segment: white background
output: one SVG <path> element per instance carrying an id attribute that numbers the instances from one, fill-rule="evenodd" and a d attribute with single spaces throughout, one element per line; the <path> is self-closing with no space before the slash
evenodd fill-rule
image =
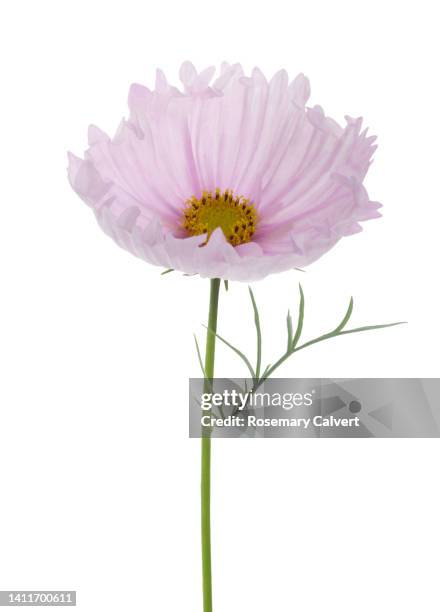
<path id="1" fill-rule="evenodd" d="M 126 109 L 126 95 L 131 81 L 152 85 L 157 65 L 175 81 L 181 60 L 191 59 L 199 68 L 225 60 L 242 62 L 247 71 L 257 64 L 269 75 L 284 66 L 292 77 L 302 71 L 312 79 L 312 100 L 341 122 L 345 114 L 364 116 L 380 145 L 366 183 L 371 197 L 384 203 L 384 219 L 367 222 L 364 233 L 346 239 L 303 274 L 291 272 L 269 278 L 254 285 L 264 324 L 266 361 L 271 361 L 284 348 L 286 308 L 296 309 L 297 283 L 301 279 L 307 298 L 305 334 L 311 337 L 337 324 L 352 293 L 355 297 L 354 324 L 409 320 L 409 326 L 339 339 L 303 351 L 278 371 L 280 376 L 368 377 L 437 376 L 439 336 L 438 263 L 439 212 L 438 175 L 439 153 L 438 23 L 434 2 L 333 1 L 279 2 L 196 1 L 5 2 L 1 8 L 2 114 L 1 314 L 0 461 L 0 589 L 77 589 L 80 611 L 200 611 L 199 511 L 198 502 L 199 442 L 187 439 L 187 378 L 199 375 L 192 334 L 204 335 L 209 281 L 161 272 L 117 248 L 99 229 L 88 209 L 69 188 L 66 177 L 66 149 L 81 154 L 86 145 L 86 127 L 92 122 L 113 133 Z M 439 543 L 438 440 L 293 440 L 242 441 L 215 441 L 213 487 L 214 588 L 216 612 L 439 611 L 440 595 L 436 585 Z M 221 298 L 219 330 L 249 352 L 254 349 L 252 317 L 246 286 L 234 283 Z M 218 349 L 217 374 L 244 375 L 243 367 L 223 346 Z"/>

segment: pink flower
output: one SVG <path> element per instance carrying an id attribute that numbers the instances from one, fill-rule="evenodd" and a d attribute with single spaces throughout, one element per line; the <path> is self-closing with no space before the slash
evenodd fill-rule
<path id="1" fill-rule="evenodd" d="M 325 115 L 321 107 L 305 107 L 310 91 L 308 79 L 300 73 L 289 85 L 287 73 L 281 70 L 268 82 L 257 67 L 248 78 L 239 65 L 222 64 L 220 76 L 213 81 L 215 69 L 211 67 L 199 73 L 186 61 L 179 70 L 184 92 L 168 84 L 162 72 L 158 70 L 154 92 L 138 84 L 131 85 L 128 102 L 130 113 L 128 120 L 123 120 L 113 140 L 93 125 L 89 129 L 89 145 L 84 160 L 69 153 L 69 177 L 72 187 L 93 210 L 102 229 L 122 247 L 152 264 L 206 277 L 245 281 L 258 280 L 271 273 L 308 265 L 334 246 L 340 238 L 362 230 L 359 222 L 380 216 L 378 203 L 370 201 L 362 183 L 371 161 L 375 138 L 361 131 L 362 120 L 347 117 L 344 129 Z"/>

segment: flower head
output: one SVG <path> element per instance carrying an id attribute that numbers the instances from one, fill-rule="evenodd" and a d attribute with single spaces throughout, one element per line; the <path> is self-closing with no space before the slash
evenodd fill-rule
<path id="1" fill-rule="evenodd" d="M 362 183 L 371 162 L 375 138 L 360 129 L 363 120 L 346 117 L 346 126 L 342 127 L 325 115 L 321 107 L 306 107 L 310 92 L 308 79 L 300 73 L 289 85 L 287 73 L 281 70 L 269 82 L 257 67 L 247 77 L 240 66 L 223 64 L 218 78 L 214 80 L 214 67 L 199 72 L 187 61 L 180 69 L 183 92 L 169 84 L 162 72 L 158 70 L 154 92 L 138 84 L 131 85 L 128 102 L 130 114 L 112 139 L 93 125 L 89 129 L 89 146 L 83 160 L 69 153 L 69 177 L 72 187 L 93 210 L 102 229 L 122 247 L 153 264 L 207 277 L 246 281 L 257 280 L 271 273 L 308 265 L 334 246 L 340 238 L 362 230 L 359 222 L 380 216 L 378 203 L 370 201 Z"/>

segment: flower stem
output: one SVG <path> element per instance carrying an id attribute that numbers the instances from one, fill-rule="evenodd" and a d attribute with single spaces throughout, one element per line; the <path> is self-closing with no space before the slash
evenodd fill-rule
<path id="1" fill-rule="evenodd" d="M 212 585 L 211 562 L 211 521 L 210 514 L 211 480 L 211 441 L 210 432 L 202 430 L 201 449 L 201 524 L 202 558 L 203 602 L 203 612 L 212 612 Z M 214 374 L 214 365 L 219 293 L 220 287 L 220 279 L 210 279 L 210 298 L 204 372 L 205 370 L 205 392 L 209 392 Z"/>

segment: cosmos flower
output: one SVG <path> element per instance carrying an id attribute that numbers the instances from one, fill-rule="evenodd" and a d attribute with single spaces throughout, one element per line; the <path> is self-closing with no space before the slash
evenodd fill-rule
<path id="1" fill-rule="evenodd" d="M 268 81 L 257 67 L 247 77 L 240 66 L 223 64 L 219 76 L 214 80 L 214 67 L 198 73 L 191 63 L 185 62 L 179 71 L 184 90 L 170 86 L 162 72 L 158 70 L 154 92 L 138 84 L 131 85 L 128 101 L 130 115 L 122 121 L 113 139 L 94 126 L 89 127 L 89 146 L 83 160 L 69 153 L 69 179 L 74 190 L 93 210 L 102 229 L 122 247 L 151 264 L 205 277 L 252 282 L 273 273 L 308 265 L 329 250 L 343 237 L 362 230 L 359 222 L 380 216 L 377 202 L 370 201 L 363 182 L 375 149 L 374 138 L 361 128 L 362 120 L 346 117 L 345 128 L 326 116 L 320 106 L 306 107 L 310 92 L 308 79 L 300 73 L 289 85 L 288 74 L 282 69 Z"/>

